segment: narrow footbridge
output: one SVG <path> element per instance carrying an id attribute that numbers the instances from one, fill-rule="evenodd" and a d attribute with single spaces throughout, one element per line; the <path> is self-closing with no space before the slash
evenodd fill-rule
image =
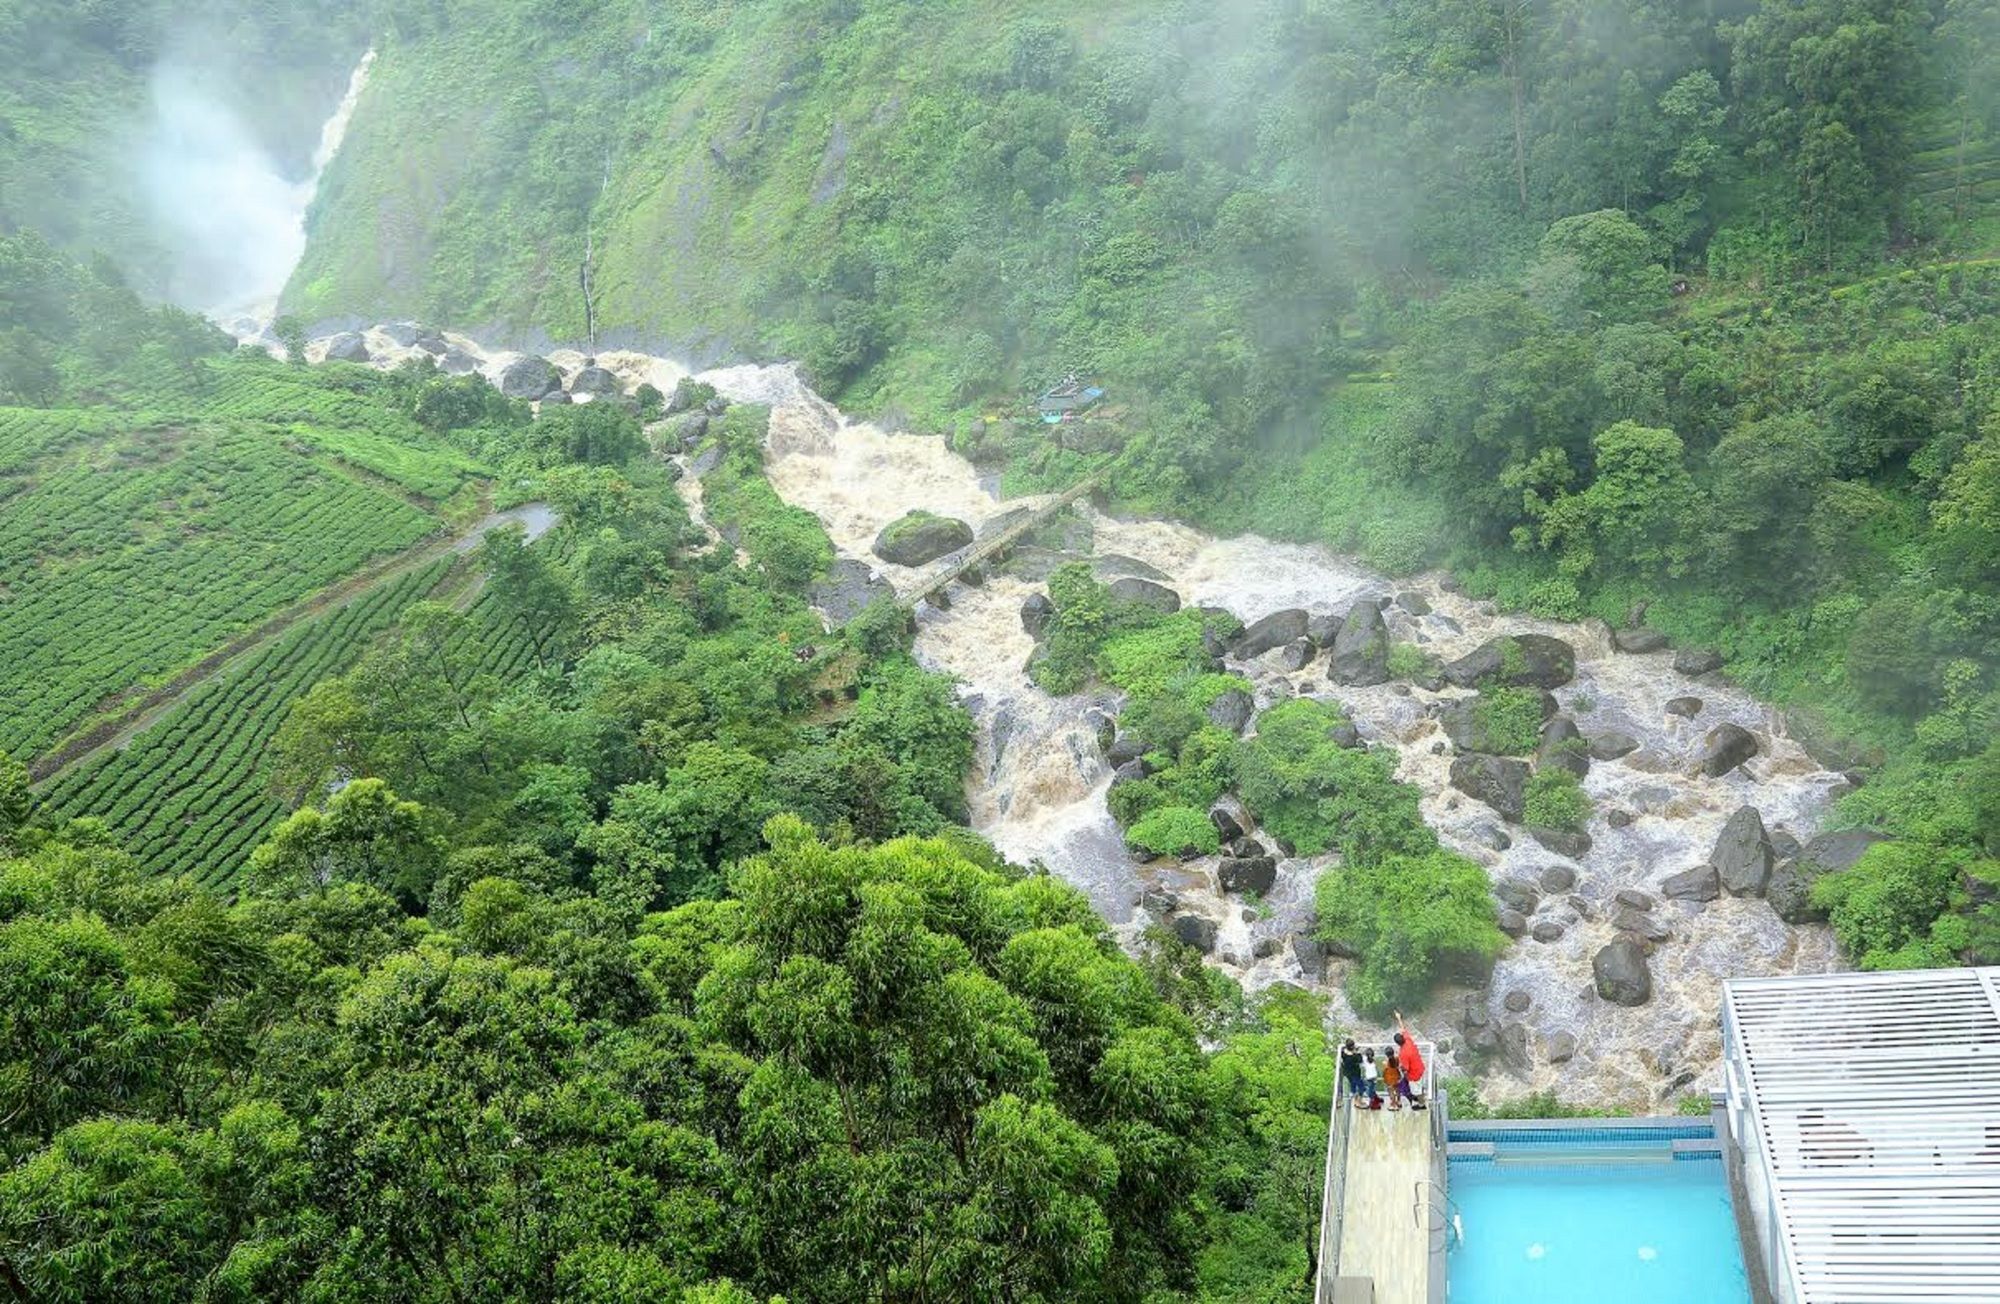
<path id="1" fill-rule="evenodd" d="M 898 605 L 911 612 L 924 601 L 937 599 L 948 587 L 966 574 L 1002 557 L 1017 543 L 1098 486 L 1108 472 L 1108 467 L 1090 473 L 1058 494 L 1043 501 L 1017 516 L 991 535 L 943 559 L 897 595 Z"/>

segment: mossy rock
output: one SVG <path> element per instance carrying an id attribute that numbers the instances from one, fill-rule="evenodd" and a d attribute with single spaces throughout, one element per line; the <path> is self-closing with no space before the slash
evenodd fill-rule
<path id="1" fill-rule="evenodd" d="M 971 544 L 974 539 L 973 531 L 966 522 L 915 509 L 885 527 L 874 542 L 873 552 L 885 562 L 908 567 L 921 566 Z"/>

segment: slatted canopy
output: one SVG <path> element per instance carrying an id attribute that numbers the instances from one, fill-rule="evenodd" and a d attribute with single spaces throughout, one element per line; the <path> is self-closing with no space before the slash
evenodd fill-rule
<path id="1" fill-rule="evenodd" d="M 1726 985 L 1725 1029 L 1734 1073 L 1730 1090 L 1742 1090 L 1767 1180 L 1775 1224 L 1797 1304 L 1873 1304 L 1878 1301 L 2000 1301 L 2000 967 L 1735 980 Z"/>

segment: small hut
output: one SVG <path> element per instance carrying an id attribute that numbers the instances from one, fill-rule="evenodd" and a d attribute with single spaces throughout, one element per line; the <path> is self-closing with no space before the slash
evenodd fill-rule
<path id="1" fill-rule="evenodd" d="M 1055 425 L 1073 419 L 1097 404 L 1104 396 L 1104 390 L 1082 380 L 1072 373 L 1055 386 L 1042 394 L 1037 401 L 1037 407 L 1044 424 Z"/>

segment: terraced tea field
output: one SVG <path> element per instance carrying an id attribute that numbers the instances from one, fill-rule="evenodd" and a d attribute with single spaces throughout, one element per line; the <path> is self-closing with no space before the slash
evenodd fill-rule
<path id="1" fill-rule="evenodd" d="M 394 492 L 368 485 L 252 425 L 171 422 L 148 416 L 94 417 L 90 428 L 65 427 L 61 418 L 9 416 L 13 470 L 0 481 L 0 745 L 23 758 L 48 748 L 119 696 L 199 659 L 280 608 L 440 529 L 441 522 Z"/>

